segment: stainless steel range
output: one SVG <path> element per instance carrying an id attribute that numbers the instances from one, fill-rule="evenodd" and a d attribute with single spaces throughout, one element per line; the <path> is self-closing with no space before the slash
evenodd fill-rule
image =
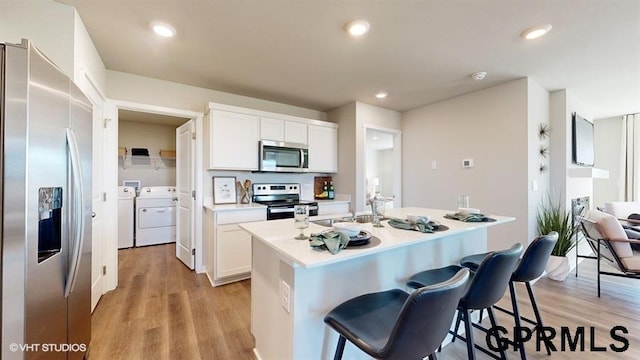
<path id="1" fill-rule="evenodd" d="M 318 202 L 300 201 L 300 184 L 294 183 L 275 184 L 271 183 L 269 184 L 253 184 L 253 201 L 267 206 L 267 220 L 294 218 L 294 205 L 309 205 L 309 215 L 314 216 L 318 215 Z"/>

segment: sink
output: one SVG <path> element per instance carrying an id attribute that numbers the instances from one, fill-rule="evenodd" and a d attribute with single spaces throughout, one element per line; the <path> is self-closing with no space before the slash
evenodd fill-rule
<path id="1" fill-rule="evenodd" d="M 314 220 L 310 221 L 311 223 L 327 227 L 332 227 L 334 223 L 343 222 L 350 222 L 352 218 L 338 218 L 336 219 Z"/>
<path id="2" fill-rule="evenodd" d="M 351 218 L 338 218 L 334 219 L 314 220 L 313 220 L 309 222 L 319 225 L 327 227 L 332 227 L 334 223 L 343 222 L 351 222 L 354 220 Z M 359 223 L 369 223 L 373 221 L 373 216 L 371 215 L 359 215 L 355 217 L 355 221 Z"/>

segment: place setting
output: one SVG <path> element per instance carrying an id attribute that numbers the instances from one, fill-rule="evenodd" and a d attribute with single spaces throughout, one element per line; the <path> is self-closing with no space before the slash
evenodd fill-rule
<path id="1" fill-rule="evenodd" d="M 462 195 L 458 197 L 458 212 L 451 214 L 445 214 L 444 217 L 448 219 L 456 220 L 464 222 L 495 222 L 496 220 L 492 218 L 486 216 L 481 213 L 480 209 L 474 208 L 469 207 L 469 195 Z"/>
<path id="2" fill-rule="evenodd" d="M 447 226 L 443 225 L 438 222 L 433 220 L 427 215 L 407 214 L 406 219 L 396 218 L 391 218 L 388 222 L 389 226 L 400 229 L 407 230 L 411 230 L 425 233 L 429 233 L 445 231 L 449 229 Z"/>
<path id="3" fill-rule="evenodd" d="M 333 224 L 331 229 L 326 230 L 316 234 L 311 234 L 309 238 L 309 243 L 312 248 L 328 250 L 332 254 L 337 254 L 341 249 L 356 248 L 367 248 L 376 246 L 380 244 L 380 240 L 373 236 L 369 231 L 362 229 L 362 224 L 354 222 L 341 222 Z"/>

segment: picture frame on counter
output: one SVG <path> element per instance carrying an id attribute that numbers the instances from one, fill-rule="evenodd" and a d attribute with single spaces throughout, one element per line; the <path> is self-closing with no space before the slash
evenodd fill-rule
<path id="1" fill-rule="evenodd" d="M 218 204 L 231 204 L 236 203 L 236 176 L 217 176 L 213 178 L 213 203 L 217 205 Z"/>

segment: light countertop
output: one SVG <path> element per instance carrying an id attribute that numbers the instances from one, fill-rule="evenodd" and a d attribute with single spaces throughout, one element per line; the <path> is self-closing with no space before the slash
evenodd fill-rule
<path id="1" fill-rule="evenodd" d="M 214 205 L 212 196 L 204 199 L 203 206 L 205 208 L 212 211 L 229 211 L 247 209 L 262 208 L 266 208 L 266 206 L 257 203 L 243 204 L 238 203 Z M 304 200 L 307 201 L 316 201 L 319 205 L 326 204 L 333 204 L 350 203 L 350 196 L 338 196 L 333 200 Z"/>
<path id="2" fill-rule="evenodd" d="M 240 224 L 240 227 L 252 234 L 254 239 L 262 242 L 281 255 L 284 260 L 294 267 L 299 266 L 308 268 L 321 266 L 369 255 L 421 242 L 434 240 L 470 231 L 489 227 L 513 221 L 516 219 L 512 217 L 489 215 L 497 221 L 487 222 L 468 223 L 444 218 L 443 216 L 451 211 L 413 207 L 415 208 L 386 209 L 386 217 L 406 218 L 407 214 L 429 215 L 434 220 L 448 227 L 450 230 L 432 233 L 424 233 L 393 228 L 383 221 L 384 228 L 374 228 L 371 223 L 363 224 L 362 229 L 373 234 L 372 243 L 379 242 L 377 246 L 366 245 L 361 247 L 353 247 L 344 249 L 334 256 L 325 250 L 314 249 L 309 246 L 308 240 L 297 240 L 293 238 L 299 234 L 299 230 L 294 228 L 293 219 L 273 220 Z M 305 229 L 305 234 L 317 233 L 330 228 L 310 223 L 309 228 Z M 335 215 L 326 217 L 339 217 Z"/>
<path id="3" fill-rule="evenodd" d="M 351 197 L 350 195 L 342 194 L 336 194 L 335 199 L 331 200 L 316 199 L 310 198 L 312 199 L 303 199 L 301 200 L 308 201 L 314 201 L 318 203 L 319 204 L 346 203 L 350 203 L 351 201 Z"/>
<path id="4" fill-rule="evenodd" d="M 254 209 L 261 208 L 266 210 L 266 206 L 259 204 L 255 203 L 245 204 L 234 203 L 230 204 L 225 204 L 213 205 L 213 198 L 205 198 L 203 203 L 203 207 L 209 210 L 214 211 L 228 211 L 248 209 Z"/>

